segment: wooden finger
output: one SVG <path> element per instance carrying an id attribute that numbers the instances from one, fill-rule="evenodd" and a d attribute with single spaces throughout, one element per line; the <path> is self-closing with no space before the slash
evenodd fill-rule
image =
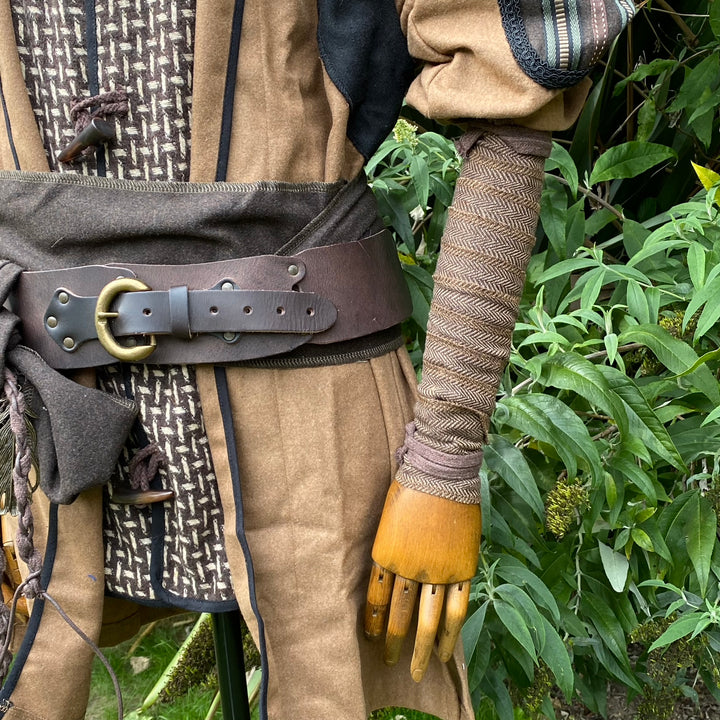
<path id="1" fill-rule="evenodd" d="M 385 626 L 394 583 L 394 574 L 386 570 L 376 563 L 373 563 L 367 594 L 367 598 L 365 610 L 364 633 L 368 639 L 375 639 L 381 637 L 385 630 Z"/>
<path id="2" fill-rule="evenodd" d="M 407 634 L 411 622 L 420 583 L 396 575 L 393 590 L 388 621 L 384 658 L 384 662 L 388 665 L 395 665 L 399 659 L 403 642 Z"/>
<path id="3" fill-rule="evenodd" d="M 411 674 L 414 681 L 418 682 L 422 679 L 429 664 L 442 613 L 446 586 L 433 584 L 424 584 L 421 591 L 418 616 L 418 624 L 413 655 L 411 663 Z"/>
<path id="4" fill-rule="evenodd" d="M 443 623 L 438 636 L 438 654 L 442 662 L 446 662 L 451 658 L 464 621 L 467 613 L 470 591 L 470 580 L 447 587 L 446 593 L 445 614 Z"/>

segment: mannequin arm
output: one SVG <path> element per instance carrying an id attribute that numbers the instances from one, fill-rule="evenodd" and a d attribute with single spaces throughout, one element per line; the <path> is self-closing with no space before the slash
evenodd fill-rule
<path id="1" fill-rule="evenodd" d="M 481 525 L 479 475 L 483 447 L 499 384 L 510 351 L 511 339 L 530 254 L 534 243 L 544 171 L 544 159 L 551 148 L 547 134 L 511 127 L 489 127 L 463 137 L 458 145 L 467 152 L 442 241 L 429 320 L 423 374 L 414 421 L 407 429 L 405 446 L 399 451 L 400 468 L 389 490 L 372 553 L 374 565 L 369 589 L 365 628 L 367 637 L 382 637 L 387 620 L 385 662 L 396 663 L 419 596 L 418 628 L 411 668 L 412 677 L 419 682 L 427 668 L 438 630 L 438 654 L 444 662 L 451 657 L 468 605 L 470 583 L 477 566 Z"/>

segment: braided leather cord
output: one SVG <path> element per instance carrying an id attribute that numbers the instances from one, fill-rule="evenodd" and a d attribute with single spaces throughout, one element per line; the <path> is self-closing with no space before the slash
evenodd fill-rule
<path id="1" fill-rule="evenodd" d="M 525 139 L 516 127 L 506 140 L 492 132 L 482 133 L 467 155 L 450 209 L 435 277 L 435 288 L 428 326 L 423 373 L 415 415 L 415 441 L 436 452 L 449 455 L 476 455 L 475 472 L 453 473 L 451 461 L 446 472 L 431 472 L 427 463 L 413 462 L 412 454 L 405 454 L 396 478 L 403 486 L 469 505 L 480 502 L 479 471 L 490 418 L 495 406 L 498 386 L 508 358 L 528 261 L 534 244 L 544 172 L 544 156 L 536 151 L 550 147 L 545 135 L 539 145 L 537 132 L 529 131 Z"/>

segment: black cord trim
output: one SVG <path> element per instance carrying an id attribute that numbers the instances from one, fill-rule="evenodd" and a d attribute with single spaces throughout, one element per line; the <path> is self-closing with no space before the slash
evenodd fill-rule
<path id="1" fill-rule="evenodd" d="M 547 89 L 563 89 L 577 84 L 587 75 L 591 68 L 584 70 L 564 70 L 552 67 L 540 57 L 530 41 L 524 24 L 522 20 L 522 11 L 520 0 L 498 0 L 504 30 L 513 55 L 521 68 L 531 79 Z"/>
<path id="2" fill-rule="evenodd" d="M 85 0 L 86 39 L 87 61 L 88 87 L 91 97 L 100 94 L 98 70 L 98 54 L 97 25 L 95 4 L 95 0 Z M 105 143 L 100 143 L 96 149 L 97 174 L 101 177 L 106 177 Z"/>
<path id="3" fill-rule="evenodd" d="M 9 675 L 0 692 L 0 718 L 4 717 L 7 711 L 12 705 L 10 698 L 14 690 L 31 650 L 40 625 L 45 606 L 45 599 L 41 595 L 33 601 L 33 608 L 22 643 L 17 653 Z M 50 508 L 48 528 L 48 535 L 40 581 L 43 591 L 47 590 L 50 582 L 57 550 L 58 516 L 58 505 L 51 503 Z"/>
<path id="4" fill-rule="evenodd" d="M 265 628 L 263 619 L 258 608 L 253 563 L 245 531 L 244 517 L 239 465 L 238 460 L 238 449 L 236 445 L 227 377 L 225 367 L 215 366 L 214 372 L 226 443 L 236 509 L 236 524 L 235 531 L 242 548 L 246 565 L 251 606 L 258 622 L 259 646 L 261 661 L 262 678 L 260 693 L 260 720 L 267 720 L 268 666 L 265 637 Z"/>
<path id="5" fill-rule="evenodd" d="M 218 161 L 215 180 L 223 183 L 227 177 L 232 126 L 233 114 L 241 32 L 244 10 L 244 0 L 235 0 L 235 7 L 234 12 L 223 102 L 220 142 L 218 153 Z"/>
<path id="6" fill-rule="evenodd" d="M 2 108 L 5 121 L 6 129 L 14 164 L 15 164 L 15 169 L 19 171 L 21 169 L 17 152 L 13 137 L 9 114 L 5 97 L 2 86 L 2 82 L 0 78 L 0 103 L 2 104 Z"/>

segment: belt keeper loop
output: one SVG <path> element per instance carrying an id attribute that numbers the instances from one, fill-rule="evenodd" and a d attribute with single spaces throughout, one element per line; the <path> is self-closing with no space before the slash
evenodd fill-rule
<path id="1" fill-rule="evenodd" d="M 170 324 L 171 335 L 179 338 L 188 339 L 192 337 L 190 326 L 189 307 L 189 296 L 187 286 L 174 286 L 169 289 L 168 293 Z"/>

